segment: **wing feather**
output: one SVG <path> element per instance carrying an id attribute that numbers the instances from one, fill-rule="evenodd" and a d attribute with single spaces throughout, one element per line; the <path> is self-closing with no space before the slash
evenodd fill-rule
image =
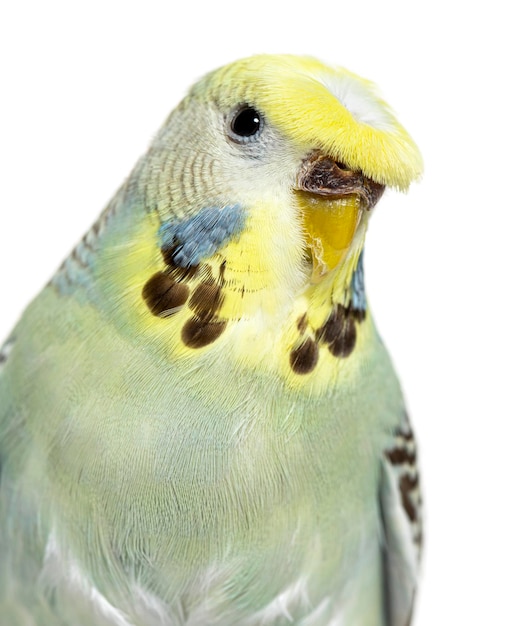
<path id="1" fill-rule="evenodd" d="M 386 606 L 389 626 L 410 626 L 412 612 L 419 574 L 419 566 L 422 543 L 422 511 L 415 441 L 407 415 L 403 421 L 393 434 L 392 443 L 385 452 L 382 463 L 380 501 L 384 533 L 384 571 Z"/>

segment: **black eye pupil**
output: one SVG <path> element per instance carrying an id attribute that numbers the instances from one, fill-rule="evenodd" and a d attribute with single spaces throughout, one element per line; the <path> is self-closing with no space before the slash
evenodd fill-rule
<path id="1" fill-rule="evenodd" d="M 261 124 L 261 116 L 253 107 L 246 107 L 238 111 L 232 122 L 231 127 L 236 135 L 243 137 L 250 137 L 254 135 L 259 131 Z"/>

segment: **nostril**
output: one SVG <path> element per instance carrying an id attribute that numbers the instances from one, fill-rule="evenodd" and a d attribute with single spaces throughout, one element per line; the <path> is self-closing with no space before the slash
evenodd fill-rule
<path id="1" fill-rule="evenodd" d="M 335 161 L 335 165 L 341 170 L 346 171 L 350 171 L 350 169 L 348 166 L 341 162 L 337 161 Z"/>

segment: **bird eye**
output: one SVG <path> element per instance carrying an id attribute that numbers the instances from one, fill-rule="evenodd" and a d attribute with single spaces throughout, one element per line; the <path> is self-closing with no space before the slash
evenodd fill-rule
<path id="1" fill-rule="evenodd" d="M 236 141 L 243 143 L 251 140 L 262 131 L 263 119 L 260 113 L 251 106 L 245 105 L 238 109 L 233 115 L 230 123 L 231 137 Z"/>

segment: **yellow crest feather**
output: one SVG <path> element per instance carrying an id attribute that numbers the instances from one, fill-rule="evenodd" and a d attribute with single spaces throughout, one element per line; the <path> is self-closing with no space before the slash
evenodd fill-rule
<path id="1" fill-rule="evenodd" d="M 390 108 L 379 95 L 374 84 L 344 69 L 328 66 L 313 58 L 287 55 L 260 55 L 247 58 L 226 66 L 209 75 L 194 88 L 193 93 L 209 96 L 209 90 L 216 101 L 231 105 L 241 100 L 259 108 L 274 125 L 294 142 L 309 149 L 319 148 L 331 157 L 364 174 L 378 183 L 404 190 L 423 173 L 422 155 L 408 133 L 396 119 Z"/>

